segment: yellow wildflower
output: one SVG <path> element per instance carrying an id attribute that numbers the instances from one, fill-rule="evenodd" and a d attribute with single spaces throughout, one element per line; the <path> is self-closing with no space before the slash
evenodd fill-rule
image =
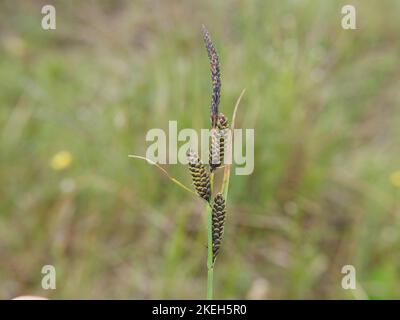
<path id="1" fill-rule="evenodd" d="M 2 43 L 6 50 L 11 54 L 18 57 L 23 57 L 25 56 L 27 52 L 27 48 L 26 44 L 22 38 L 15 36 L 7 36 L 3 39 Z"/>
<path id="2" fill-rule="evenodd" d="M 51 159 L 50 164 L 51 168 L 58 171 L 58 170 L 62 170 L 65 169 L 71 165 L 72 161 L 72 156 L 70 152 L 66 151 L 58 151 Z"/>
<path id="3" fill-rule="evenodd" d="M 390 176 L 390 180 L 392 184 L 396 187 L 400 188 L 400 170 L 393 172 Z"/>

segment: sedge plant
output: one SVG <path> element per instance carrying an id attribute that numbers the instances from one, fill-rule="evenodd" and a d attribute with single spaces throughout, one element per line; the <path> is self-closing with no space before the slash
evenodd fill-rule
<path id="1" fill-rule="evenodd" d="M 211 131 L 210 138 L 209 159 L 208 164 L 202 163 L 196 151 L 191 149 L 187 151 L 188 168 L 193 182 L 194 191 L 176 178 L 172 176 L 162 167 L 157 163 L 145 157 L 134 155 L 129 155 L 129 157 L 144 160 L 160 169 L 171 181 L 183 189 L 203 199 L 205 203 L 205 210 L 207 214 L 207 299 L 213 299 L 214 293 L 214 269 L 217 257 L 220 251 L 223 236 L 226 217 L 226 210 L 231 168 L 231 164 L 224 161 L 225 154 L 231 154 L 232 148 L 232 135 L 229 134 L 234 128 L 236 113 L 241 100 L 245 91 L 243 90 L 236 102 L 230 127 L 227 117 L 223 114 L 219 112 L 219 105 L 221 93 L 221 86 L 220 67 L 218 55 L 208 31 L 204 25 L 202 27 L 204 41 L 210 63 L 212 86 L 212 91 L 210 107 Z M 220 168 L 223 173 L 222 184 L 218 191 L 215 190 L 214 175 Z"/>

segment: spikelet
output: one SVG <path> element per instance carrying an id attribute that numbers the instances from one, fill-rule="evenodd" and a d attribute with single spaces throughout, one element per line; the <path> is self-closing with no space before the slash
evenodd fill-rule
<path id="1" fill-rule="evenodd" d="M 228 129 L 229 124 L 228 123 L 228 119 L 223 115 L 225 114 L 220 113 L 218 119 L 218 128 L 219 130 L 223 130 Z"/>
<path id="2" fill-rule="evenodd" d="M 218 117 L 217 129 L 212 130 L 211 138 L 211 142 L 209 156 L 209 164 L 211 172 L 222 165 L 224 160 L 225 148 L 225 142 L 227 137 L 228 129 L 229 131 L 228 125 L 228 121 L 226 117 L 221 113 L 220 113 Z"/>
<path id="3" fill-rule="evenodd" d="M 219 193 L 215 196 L 212 208 L 212 232 L 213 254 L 213 260 L 214 262 L 219 252 L 222 240 L 224 230 L 224 226 L 226 214 L 226 206 L 225 201 L 221 193 Z"/>
<path id="4" fill-rule="evenodd" d="M 193 150 L 189 149 L 187 153 L 188 162 L 189 168 L 190 173 L 192 177 L 193 184 L 198 195 L 205 200 L 209 202 L 211 196 L 210 177 L 209 173 L 206 169 L 204 165 L 200 160 L 197 154 Z"/>
<path id="5" fill-rule="evenodd" d="M 220 68 L 218 55 L 213 43 L 208 32 L 207 28 L 203 25 L 202 27 L 204 43 L 207 50 L 208 56 L 210 62 L 212 85 L 212 96 L 210 108 L 211 118 L 212 124 L 212 128 L 216 128 L 217 124 L 218 116 L 218 106 L 220 102 L 221 81 L 220 74 Z"/>

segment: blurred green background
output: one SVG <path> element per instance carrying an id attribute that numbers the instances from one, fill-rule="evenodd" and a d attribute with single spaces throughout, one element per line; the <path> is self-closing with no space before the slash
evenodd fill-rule
<path id="1" fill-rule="evenodd" d="M 0 298 L 8 299 L 25 293 L 63 299 L 84 298 L 182 298 L 189 299 L 204 298 L 206 289 L 206 224 L 203 203 L 174 185 L 154 167 L 142 161 L 128 158 L 128 154 L 146 155 L 145 134 L 151 128 L 168 128 L 168 120 L 178 120 L 178 128 L 208 128 L 211 85 L 208 61 L 201 34 L 201 23 L 207 25 L 220 56 L 222 79 L 221 111 L 230 117 L 236 100 L 244 87 L 246 92 L 238 112 L 237 127 L 255 129 L 255 170 L 251 176 L 232 176 L 224 241 L 215 272 L 215 298 L 288 299 L 363 299 L 400 298 L 400 126 L 399 1 L 294 1 L 18 1 L 0 2 Z M 57 30 L 44 31 L 41 27 L 41 8 L 45 3 L 56 6 Z M 341 7 L 352 3 L 357 9 L 357 30 L 344 30 L 341 26 Z M 42 265 L 53 264 L 57 272 L 57 290 L 41 289 Z M 356 266 L 357 290 L 343 290 L 341 268 L 348 264 Z M 186 184 L 190 185 L 189 173 L 183 164 L 164 167 Z"/>

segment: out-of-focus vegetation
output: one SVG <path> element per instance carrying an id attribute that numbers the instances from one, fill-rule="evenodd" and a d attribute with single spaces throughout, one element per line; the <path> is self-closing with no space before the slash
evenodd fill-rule
<path id="1" fill-rule="evenodd" d="M 209 124 L 210 78 L 208 62 L 201 35 L 201 23 L 207 24 L 220 55 L 222 75 L 221 110 L 230 117 L 235 101 L 243 88 L 247 90 L 238 113 L 237 127 L 255 128 L 255 170 L 251 176 L 232 176 L 224 241 L 215 272 L 216 298 L 399 298 L 400 264 L 400 126 L 399 1 L 350 1 L 357 10 L 357 30 L 342 30 L 341 9 L 348 1 L 25 1 L 2 1 L 0 12 L 0 298 L 9 298 L 21 294 L 36 294 L 54 298 L 205 298 L 206 224 L 202 202 L 174 185 L 153 166 L 127 157 L 132 153 L 144 155 L 148 145 L 145 141 L 146 131 L 152 128 L 168 128 L 168 120 L 178 120 L 178 127 L 207 128 Z M 57 11 L 57 30 L 45 32 L 41 27 L 41 6 L 53 2 Z M 53 264 L 57 271 L 57 289 L 46 291 L 41 288 L 42 265 Z M 341 268 L 349 263 L 357 269 L 357 290 L 343 290 Z M 165 168 L 188 185 L 191 178 L 183 165 L 170 165 Z"/>

